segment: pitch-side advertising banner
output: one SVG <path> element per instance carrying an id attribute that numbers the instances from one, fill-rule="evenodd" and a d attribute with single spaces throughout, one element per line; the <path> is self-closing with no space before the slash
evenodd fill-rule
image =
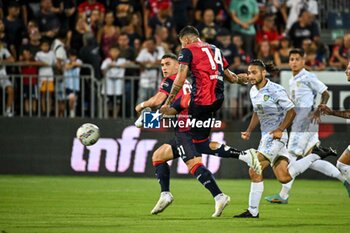
<path id="1" fill-rule="evenodd" d="M 154 177 L 154 169 L 151 158 L 154 151 L 161 145 L 168 142 L 174 135 L 170 129 L 140 129 L 135 127 L 132 121 L 110 120 L 57 119 L 51 118 L 0 118 L 0 174 L 29 174 L 52 175 L 97 175 L 139 177 Z M 240 132 L 246 127 L 246 123 L 232 121 L 224 123 L 222 129 L 217 129 L 211 133 L 211 140 L 226 144 L 240 149 L 257 148 L 259 144 L 260 132 L 253 133 L 250 141 L 243 141 L 240 137 Z M 203 155 L 203 163 L 219 178 L 248 178 L 248 168 L 246 164 L 236 159 L 221 159 L 215 156 Z M 333 146 L 341 153 L 348 145 L 350 126 L 336 125 L 328 131 L 323 140 L 325 145 Z M 75 132 L 80 125 L 89 122 L 99 126 L 101 133 L 101 137 L 95 145 L 88 147 L 83 146 L 75 136 Z M 171 168 L 171 176 L 176 177 L 191 177 L 186 166 L 180 159 L 169 161 Z M 325 178 L 324 176 L 314 172 L 308 172 L 302 177 L 307 178 Z M 273 178 L 272 172 L 269 167 L 264 175 L 268 178 Z M 334 159 L 330 162 L 335 163 Z"/>

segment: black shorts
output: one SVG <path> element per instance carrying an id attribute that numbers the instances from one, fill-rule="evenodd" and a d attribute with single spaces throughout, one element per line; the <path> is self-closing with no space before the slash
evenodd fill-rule
<path id="1" fill-rule="evenodd" d="M 38 99 L 38 89 L 37 85 L 32 85 L 31 87 L 28 85 L 23 85 L 23 97 L 27 99 L 31 98 L 30 97 L 30 95 L 32 99 Z"/>
<path id="2" fill-rule="evenodd" d="M 173 153 L 174 160 L 175 159 L 181 157 L 184 162 L 186 162 L 194 158 L 195 157 L 199 157 L 202 155 L 201 154 L 197 152 L 194 143 L 192 142 L 192 138 L 190 132 L 177 132 L 175 133 L 176 137 L 168 142 L 171 146 Z"/>
<path id="3" fill-rule="evenodd" d="M 219 99 L 211 105 L 205 106 L 201 105 L 197 105 L 191 101 L 191 102 L 189 106 L 189 113 L 190 119 L 194 119 L 202 121 L 206 121 L 215 117 L 215 115 L 216 111 L 220 109 L 224 100 L 225 99 Z M 200 127 L 202 128 L 195 127 L 191 127 L 190 131 L 193 139 L 202 141 L 210 136 L 211 128 L 212 127 Z"/>

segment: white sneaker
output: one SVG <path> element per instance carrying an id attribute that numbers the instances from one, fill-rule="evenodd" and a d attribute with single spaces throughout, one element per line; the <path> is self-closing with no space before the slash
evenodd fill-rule
<path id="1" fill-rule="evenodd" d="M 244 157 L 245 157 L 244 161 L 248 164 L 248 166 L 254 170 L 256 174 L 261 175 L 262 173 L 261 165 L 258 158 L 257 153 L 255 149 L 251 149 L 244 151 L 245 155 Z"/>
<path id="2" fill-rule="evenodd" d="M 163 211 L 172 203 L 174 199 L 171 193 L 169 192 L 162 192 L 158 201 L 153 209 L 152 208 L 151 214 L 157 214 Z"/>
<path id="3" fill-rule="evenodd" d="M 212 217 L 220 217 L 224 209 L 230 202 L 230 198 L 229 196 L 222 193 L 218 195 L 214 198 L 215 200 L 215 211 L 212 215 Z"/>

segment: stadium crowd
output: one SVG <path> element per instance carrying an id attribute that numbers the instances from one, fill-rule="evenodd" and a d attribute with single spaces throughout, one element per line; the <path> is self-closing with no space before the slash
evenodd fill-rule
<path id="1" fill-rule="evenodd" d="M 115 117 L 121 114 L 121 95 L 126 97 L 126 107 L 132 107 L 156 94 L 160 82 L 161 74 L 158 69 L 161 57 L 167 52 L 178 54 L 180 47 L 177 34 L 185 25 L 193 25 L 199 30 L 202 40 L 214 44 L 220 48 L 230 64 L 231 69 L 235 72 L 244 72 L 251 59 L 258 58 L 265 62 L 272 61 L 281 69 L 288 69 L 288 52 L 293 47 L 303 48 L 306 53 L 306 64 L 309 70 L 345 70 L 350 56 L 350 34 L 345 34 L 339 37 L 331 44 L 324 44 L 321 39 L 321 33 L 318 19 L 318 2 L 314 0 L 144 0 L 37 0 L 30 1 L 17 0 L 0 0 L 0 62 L 4 65 L 0 66 L 1 106 L 0 115 L 10 116 L 18 115 L 19 96 L 23 96 L 25 114 L 32 112 L 37 115 L 39 104 L 41 113 L 51 112 L 52 99 L 58 100 L 58 116 L 68 115 L 72 117 L 76 115 L 75 107 L 81 83 L 79 79 L 82 64 L 90 64 L 94 70 L 95 78 L 103 82 L 101 94 L 116 97 L 111 105 L 110 116 Z M 242 106 L 241 94 L 246 90 L 234 85 L 227 88 L 228 99 L 225 103 L 226 108 L 230 109 L 230 116 L 237 117 Z M 125 83 L 121 79 L 128 76 L 140 77 L 137 82 L 136 103 L 130 103 L 131 89 L 129 79 Z M 22 74 L 24 88 L 19 88 L 19 81 L 8 78 L 13 74 Z M 21 62 L 22 66 L 12 67 L 12 62 Z M 61 82 L 54 81 L 57 76 L 62 76 Z M 37 103 L 38 94 L 44 97 Z M 136 64 L 140 69 L 135 69 Z"/>

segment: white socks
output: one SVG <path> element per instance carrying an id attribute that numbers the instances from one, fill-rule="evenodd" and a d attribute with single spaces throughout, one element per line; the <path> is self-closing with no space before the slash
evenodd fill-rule
<path id="1" fill-rule="evenodd" d="M 248 209 L 250 213 L 254 216 L 258 216 L 257 215 L 259 212 L 259 205 L 264 188 L 264 184 L 263 181 L 257 183 L 251 182 L 251 186 L 249 196 L 249 207 Z"/>
<path id="2" fill-rule="evenodd" d="M 338 161 L 337 160 L 337 165 L 336 165 L 337 167 L 348 182 L 350 182 L 350 165 L 345 164 Z"/>
<path id="3" fill-rule="evenodd" d="M 322 160 L 317 160 L 311 164 L 310 168 L 316 171 L 318 171 L 330 177 L 336 178 L 342 182 L 343 184 L 345 180 L 345 179 L 339 170 L 332 164 L 326 161 Z"/>
<path id="4" fill-rule="evenodd" d="M 294 162 L 292 162 L 288 165 L 288 169 L 289 173 L 293 179 L 297 176 L 302 173 L 309 168 L 311 164 L 315 161 L 320 159 L 321 158 L 317 155 L 315 154 L 311 154 L 301 159 Z"/>
<path id="5" fill-rule="evenodd" d="M 289 196 L 289 191 L 290 191 L 292 186 L 294 182 L 294 179 L 291 180 L 291 181 L 285 184 L 282 184 L 282 188 L 279 194 L 282 199 L 287 199 Z"/>

